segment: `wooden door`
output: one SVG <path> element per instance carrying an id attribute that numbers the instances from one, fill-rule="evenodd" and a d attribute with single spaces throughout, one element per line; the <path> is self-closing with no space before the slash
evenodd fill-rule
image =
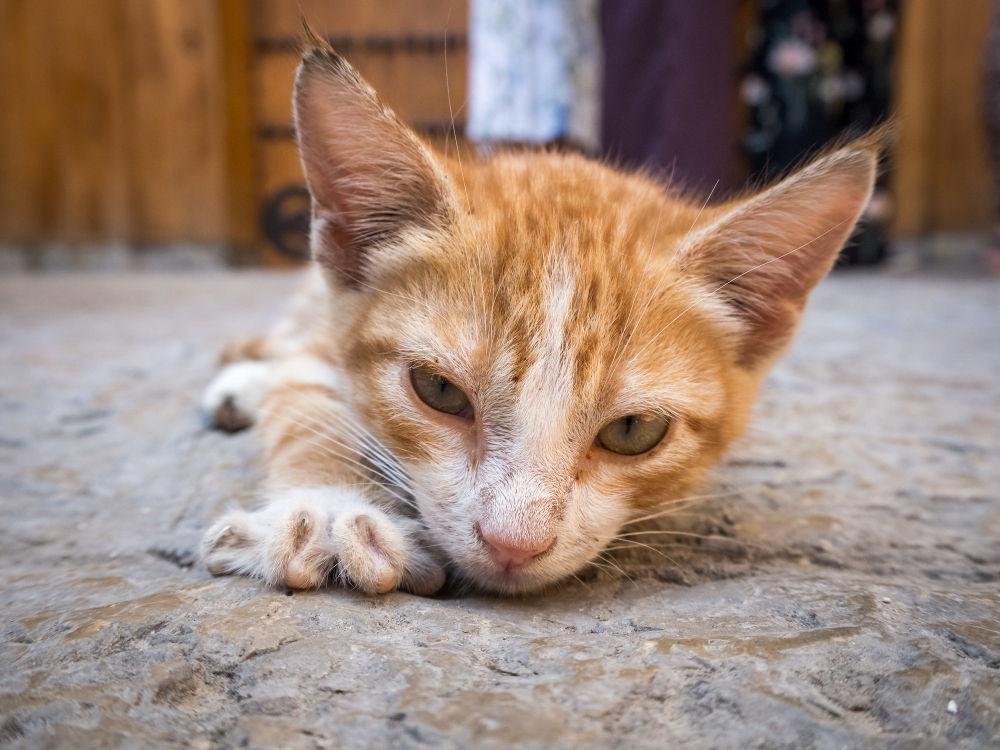
<path id="1" fill-rule="evenodd" d="M 907 0 L 902 7 L 902 41 L 899 55 L 896 99 L 900 130 L 893 181 L 898 235 L 919 236 L 943 232 L 972 232 L 988 228 L 993 221 L 993 190 L 986 140 L 982 93 L 983 69 L 988 33 L 996 0 Z"/>
<path id="2" fill-rule="evenodd" d="M 241 104 L 241 92 L 248 91 L 247 19 L 242 0 L 0 0 L 0 242 L 21 244 L 62 243 L 73 246 L 91 243 L 249 243 L 254 237 L 252 194 L 253 178 L 248 99 Z"/>
<path id="3" fill-rule="evenodd" d="M 456 133 L 464 148 L 462 136 L 467 92 L 467 0 L 302 0 L 254 0 L 251 5 L 254 54 L 254 104 L 258 161 L 258 198 L 262 208 L 291 187 L 304 184 L 292 123 L 291 100 L 303 16 L 317 34 L 322 35 L 358 69 L 390 107 L 441 151 L 455 150 L 455 137 L 451 130 L 453 114 Z M 283 265 L 296 262 L 267 242 L 262 256 L 268 264 Z M 275 216 L 304 208 L 290 190 L 286 208 L 276 208 Z"/>

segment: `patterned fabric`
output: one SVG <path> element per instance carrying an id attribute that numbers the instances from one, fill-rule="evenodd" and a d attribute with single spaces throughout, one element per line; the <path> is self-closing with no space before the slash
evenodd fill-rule
<path id="1" fill-rule="evenodd" d="M 741 83 L 741 93 L 750 110 L 750 126 L 743 139 L 755 178 L 781 172 L 808 152 L 846 132 L 860 133 L 885 118 L 889 114 L 895 41 L 898 22 L 897 0 L 764 0 L 758 26 L 752 30 L 753 50 L 747 73 Z"/>
<path id="2" fill-rule="evenodd" d="M 813 150 L 843 134 L 860 134 L 890 115 L 894 53 L 898 23 L 898 0 L 764 0 L 758 25 L 751 33 L 754 48 L 748 70 L 741 83 L 741 94 L 749 107 L 750 123 L 743 142 L 753 177 L 766 179 L 782 172 Z M 838 260 L 842 264 L 878 263 L 886 257 L 892 204 L 883 170 L 873 196 L 853 238 Z"/>
<path id="3" fill-rule="evenodd" d="M 600 145 L 600 87 L 602 63 L 599 24 L 599 0 L 472 0 L 470 7 L 470 96 L 467 135 L 476 142 L 506 141 L 540 143 L 562 139 L 594 152 Z"/>

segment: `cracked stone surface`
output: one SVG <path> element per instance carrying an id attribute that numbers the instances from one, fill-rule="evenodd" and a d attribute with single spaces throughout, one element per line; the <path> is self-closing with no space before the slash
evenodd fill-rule
<path id="1" fill-rule="evenodd" d="M 241 578 L 212 578 L 192 556 L 201 531 L 230 502 L 253 504 L 260 473 L 253 434 L 227 436 L 206 430 L 194 405 L 220 346 L 231 336 L 257 332 L 271 321 L 297 279 L 285 273 L 6 277 L 0 281 L 0 744 L 17 748 L 275 747 L 288 748 L 1000 748 L 1000 281 L 840 273 L 816 291 L 797 345 L 770 379 L 751 433 L 730 452 L 705 489 L 706 498 L 650 529 L 684 533 L 642 537 L 660 549 L 617 550 L 613 562 L 549 593 L 509 600 L 451 592 L 431 599 L 395 594 L 374 598 L 336 589 L 290 595 Z"/>

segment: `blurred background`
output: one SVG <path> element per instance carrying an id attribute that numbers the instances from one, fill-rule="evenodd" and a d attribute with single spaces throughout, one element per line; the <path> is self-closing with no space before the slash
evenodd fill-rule
<path id="1" fill-rule="evenodd" d="M 904 270 L 931 264 L 998 272 L 995 168 L 990 143 L 1000 118 L 1000 50 L 992 39 L 995 0 L 398 0 L 0 0 L 0 271 L 294 265 L 305 257 L 308 202 L 295 145 L 290 102 L 302 16 L 352 62 L 404 120 L 445 153 L 543 145 L 589 152 L 627 166 L 641 166 L 715 200 L 775 176 L 834 138 L 861 132 L 892 115 L 899 119 L 898 137 L 858 240 L 841 261 L 846 264 L 892 263 Z"/>

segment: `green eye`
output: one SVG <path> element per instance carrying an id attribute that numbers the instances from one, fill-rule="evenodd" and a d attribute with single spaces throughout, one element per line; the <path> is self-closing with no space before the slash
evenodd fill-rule
<path id="1" fill-rule="evenodd" d="M 666 434 L 670 425 L 670 420 L 658 415 L 640 414 L 622 417 L 608 424 L 600 430 L 597 436 L 597 442 L 603 448 L 614 453 L 625 455 L 636 455 L 647 452 L 659 444 Z"/>
<path id="2" fill-rule="evenodd" d="M 458 415 L 470 408 L 470 400 L 466 394 L 445 377 L 432 371 L 428 367 L 421 365 L 412 365 L 410 369 L 411 382 L 416 393 L 423 402 L 434 409 L 449 414 Z"/>

